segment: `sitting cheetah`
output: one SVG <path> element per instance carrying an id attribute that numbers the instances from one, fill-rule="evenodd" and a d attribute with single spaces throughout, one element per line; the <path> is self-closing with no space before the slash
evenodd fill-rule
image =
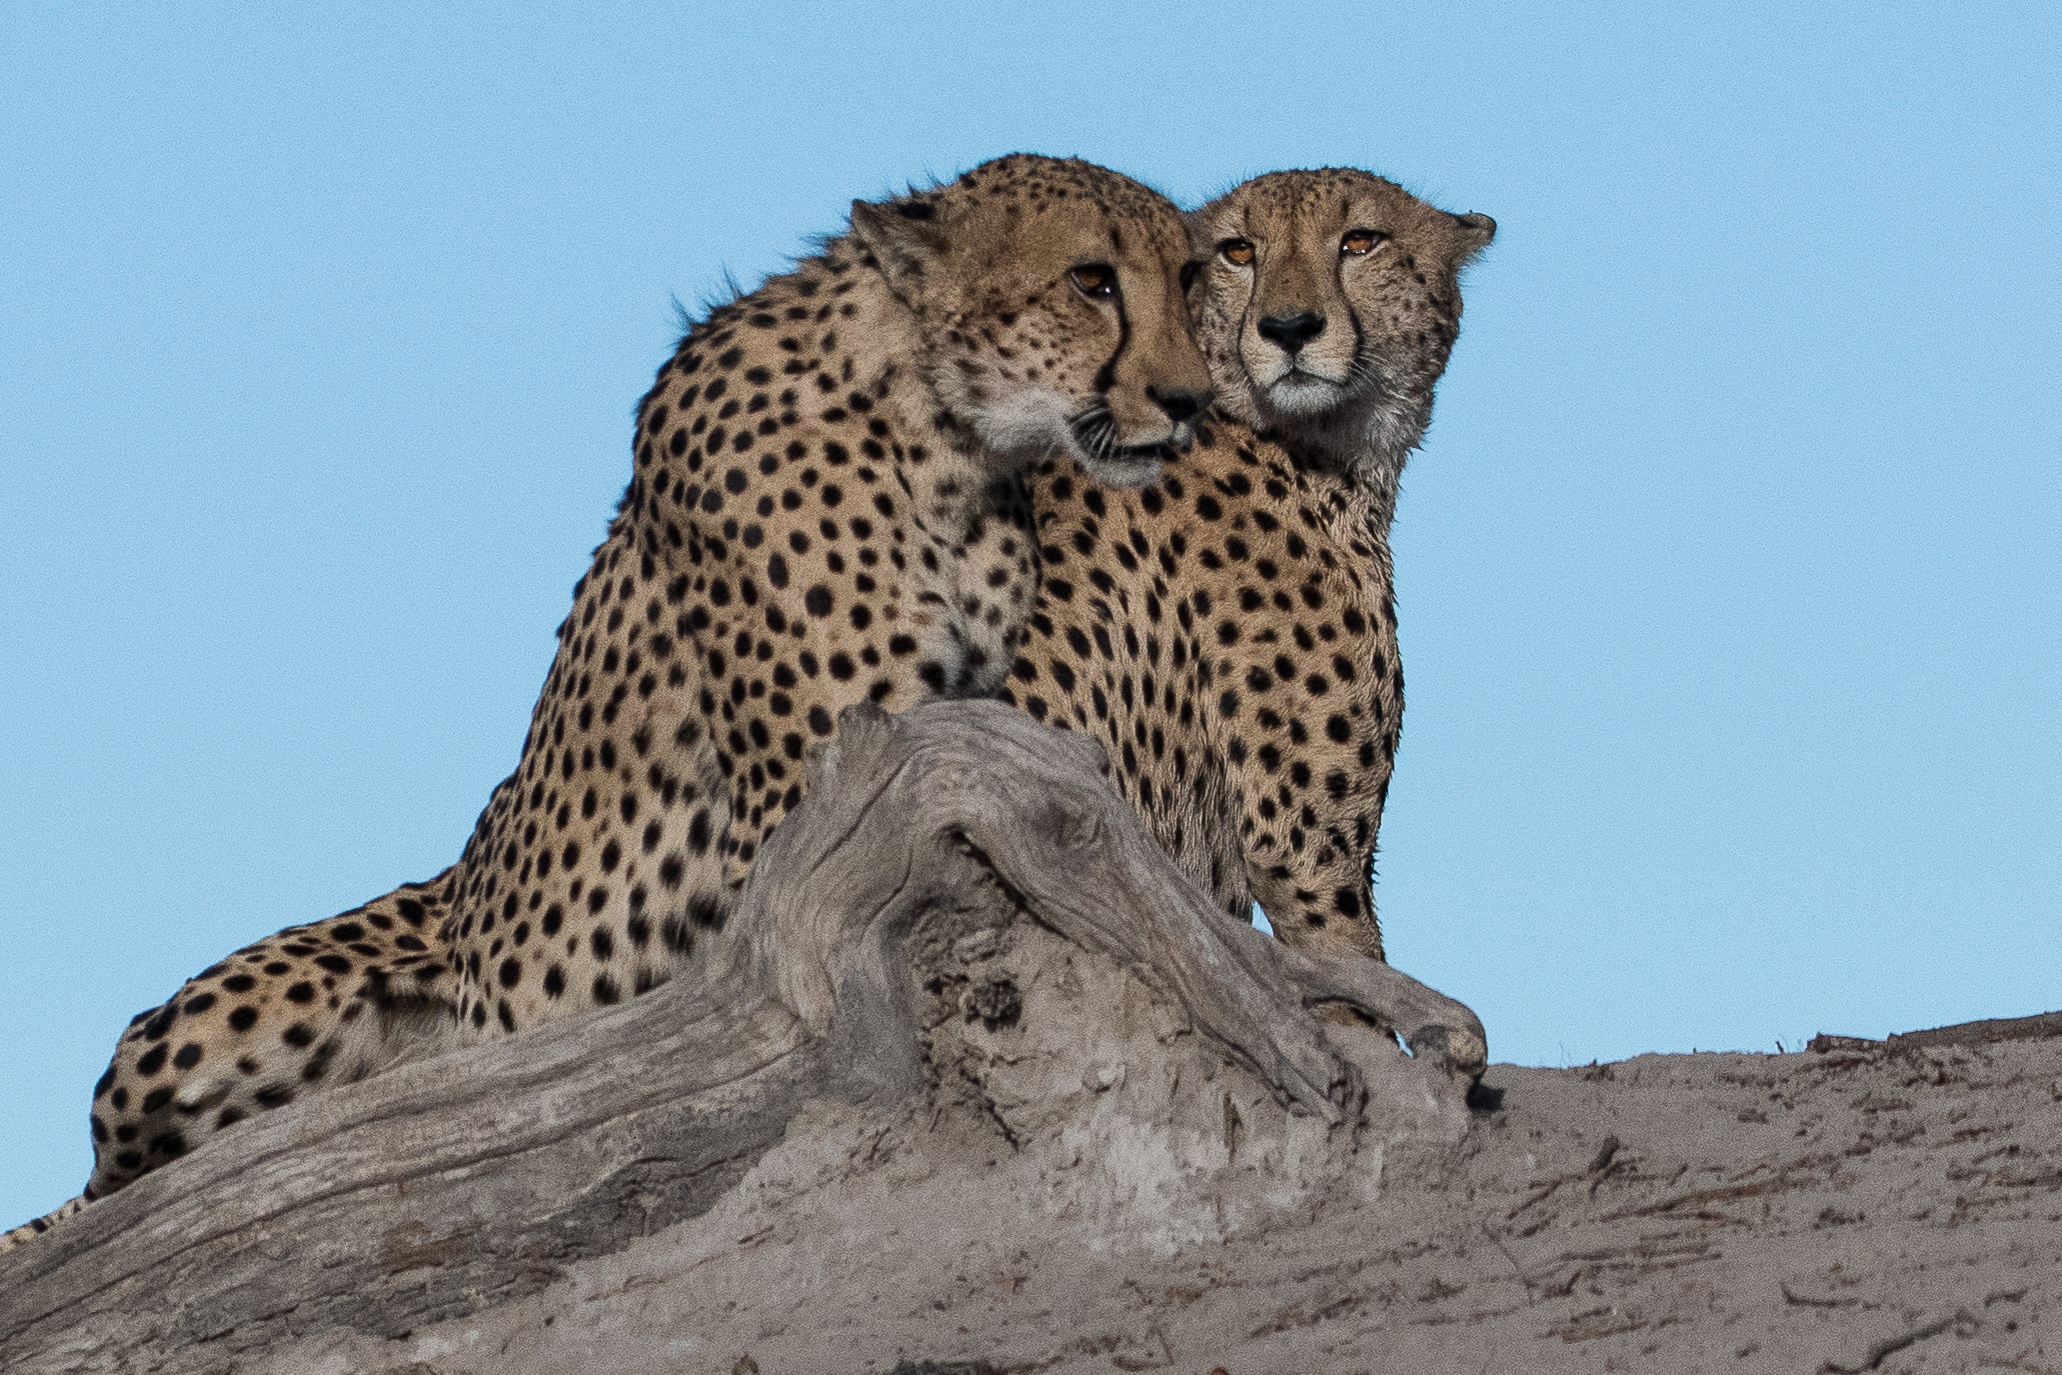
<path id="1" fill-rule="evenodd" d="M 458 864 L 435 880 L 313 926 L 292 928 L 207 970 L 131 1027 L 95 1093 L 95 1168 L 83 1200 L 105 1195 L 247 1114 L 286 1103 L 303 1084 L 357 1075 L 451 1039 L 480 1039 L 649 990 L 692 955 L 698 935 L 721 928 L 760 844 L 803 794 L 805 748 L 833 735 L 839 710 L 864 699 L 898 710 L 929 699 L 995 694 L 1014 656 L 1037 582 L 1022 471 L 1057 450 L 1099 480 L 1136 484 L 1190 440 L 1211 388 L 1183 301 L 1191 248 L 1181 213 L 1154 192 L 1093 164 L 1014 154 L 942 187 L 852 209 L 850 233 L 692 327 L 640 406 L 629 489 L 574 598 L 515 773 L 495 789 Z M 48 1225 L 48 1218 L 8 1235 L 10 1246 Z"/>
<path id="2" fill-rule="evenodd" d="M 1104 491 L 1065 459 L 1041 466 L 1031 484 L 1045 581 L 1006 694 L 1040 720 L 1101 735 L 1110 745 L 1114 778 L 1176 861 L 1241 921 L 1257 901 L 1285 942 L 1382 956 L 1370 871 L 1403 711 L 1388 535 L 1401 468 L 1424 431 L 1461 314 L 1458 273 L 1495 233 L 1488 216 L 1451 216 L 1362 171 L 1272 173 L 1244 184 L 1190 217 L 1199 253 L 1210 257 L 1197 288 L 1200 340 L 1218 386 L 1219 407 L 1192 450 L 1168 464 L 1158 482 L 1134 491 Z"/>

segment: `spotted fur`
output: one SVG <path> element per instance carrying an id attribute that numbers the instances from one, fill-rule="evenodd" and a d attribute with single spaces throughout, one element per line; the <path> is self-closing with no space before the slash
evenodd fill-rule
<path id="1" fill-rule="evenodd" d="M 656 988 L 722 928 L 763 840 L 804 795 L 806 748 L 833 736 L 839 710 L 864 699 L 898 710 L 933 698 L 993 695 L 1017 652 L 1038 579 L 1023 470 L 1057 450 L 1112 483 L 1147 481 L 1191 437 L 1211 380 L 1190 333 L 1183 288 L 1191 250 L 1180 212 L 1146 187 L 1086 162 L 1017 155 L 983 165 L 953 183 L 880 204 L 854 203 L 850 233 L 692 327 L 639 407 L 631 482 L 572 604 L 515 773 L 495 789 L 458 864 L 434 880 L 317 924 L 289 929 L 210 968 L 131 1025 L 94 1097 L 96 1168 L 84 1198 L 101 1197 L 251 1113 L 453 1042 L 499 1035 Z M 84 1200 L 0 1242 L 17 1245 Z"/>
<path id="2" fill-rule="evenodd" d="M 1164 849 L 1241 921 L 1257 900 L 1284 941 L 1382 957 L 1370 877 L 1404 707 L 1388 535 L 1403 461 L 1422 436 L 1460 318 L 1459 272 L 1495 232 L 1486 216 L 1451 216 L 1362 171 L 1276 172 L 1247 183 L 1190 217 L 1199 255 L 1210 255 L 1197 286 L 1199 336 L 1221 399 L 1196 446 L 1138 491 L 1107 491 L 1064 460 L 1043 465 L 1032 482 L 1045 582 L 1005 693 L 1038 719 L 1099 735 L 1111 750 L 1114 781 L 1147 819 Z"/>

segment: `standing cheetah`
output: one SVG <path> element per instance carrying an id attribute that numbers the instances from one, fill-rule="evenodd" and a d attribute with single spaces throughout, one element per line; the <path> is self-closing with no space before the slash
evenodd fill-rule
<path id="1" fill-rule="evenodd" d="M 1038 581 L 1022 471 L 1058 451 L 1101 481 L 1139 483 L 1190 440 L 1212 382 L 1190 333 L 1184 297 L 1191 247 L 1180 212 L 1140 184 L 1082 161 L 1015 155 L 982 165 L 949 185 L 852 210 L 850 233 L 692 327 L 639 407 L 630 485 L 575 597 L 514 774 L 495 789 L 457 866 L 425 886 L 260 943 L 201 974 L 126 1032 L 93 1103 L 96 1166 L 85 1194 L 52 1218 L 114 1190 L 252 1112 L 282 1105 L 307 1083 L 348 1078 L 452 1040 L 485 1038 L 649 990 L 693 955 L 698 936 L 721 928 L 763 839 L 802 798 L 806 746 L 831 737 L 841 708 L 868 699 L 896 711 L 933 698 L 994 695 L 1013 659 Z M 48 1225 L 47 1218 L 8 1235 L 10 1246 Z"/>
<path id="2" fill-rule="evenodd" d="M 1220 399 L 1196 446 L 1138 491 L 1105 491 L 1066 459 L 1042 465 L 1031 483 L 1045 582 L 1006 694 L 1038 719 L 1103 736 L 1110 747 L 1114 779 L 1176 861 L 1242 921 L 1256 900 L 1287 943 L 1382 956 L 1370 871 L 1403 711 L 1388 535 L 1401 469 L 1423 434 L 1462 312 L 1457 275 L 1495 234 L 1488 216 L 1447 214 L 1362 171 L 1274 172 L 1246 183 L 1190 217 L 1198 254 L 1209 257 L 1196 288 L 1199 335 Z"/>

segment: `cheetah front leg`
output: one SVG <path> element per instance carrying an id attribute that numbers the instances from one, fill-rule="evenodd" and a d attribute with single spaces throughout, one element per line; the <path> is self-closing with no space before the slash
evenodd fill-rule
<path id="1" fill-rule="evenodd" d="M 1291 946 L 1385 958 L 1372 886 L 1374 853 L 1392 769 L 1401 711 L 1401 683 L 1390 654 L 1372 653 L 1374 673 L 1358 667 L 1358 681 L 1345 680 L 1348 655 L 1303 655 L 1299 664 L 1282 652 L 1241 665 L 1241 684 L 1266 683 L 1274 697 L 1261 705 L 1249 704 L 1235 767 L 1243 813 L 1239 827 L 1253 894 L 1278 936 Z"/>
<path id="2" fill-rule="evenodd" d="M 1372 887 L 1373 845 L 1340 844 L 1337 835 L 1306 839 L 1307 855 L 1290 851 L 1280 838 L 1260 833 L 1261 847 L 1247 849 L 1247 862 L 1256 901 L 1279 938 L 1289 945 L 1335 953 L 1352 953 L 1383 961 L 1385 956 Z"/>

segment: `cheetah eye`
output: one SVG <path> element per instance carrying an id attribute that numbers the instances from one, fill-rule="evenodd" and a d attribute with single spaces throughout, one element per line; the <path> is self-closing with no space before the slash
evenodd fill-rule
<path id="1" fill-rule="evenodd" d="M 1088 264 L 1071 269 L 1069 276 L 1076 288 L 1091 299 L 1102 301 L 1113 301 L 1119 296 L 1117 272 L 1107 264 Z"/>
<path id="2" fill-rule="evenodd" d="M 1225 261 L 1235 266 L 1246 266 L 1252 263 L 1256 254 L 1255 246 L 1249 241 L 1237 238 L 1222 241 L 1218 246 L 1218 251 Z"/>
<path id="3" fill-rule="evenodd" d="M 1355 229 L 1342 236 L 1340 251 L 1342 256 L 1351 257 L 1365 257 L 1391 236 L 1381 232 L 1367 229 Z"/>

